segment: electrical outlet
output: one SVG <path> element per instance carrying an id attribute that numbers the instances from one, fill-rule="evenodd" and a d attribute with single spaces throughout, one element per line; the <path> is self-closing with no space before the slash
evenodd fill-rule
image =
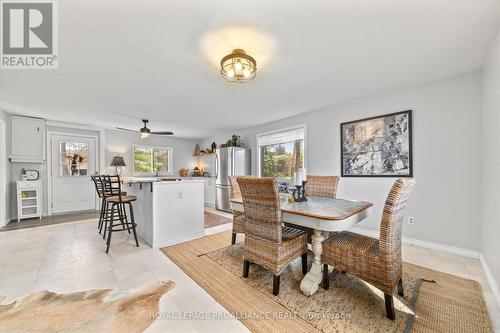
<path id="1" fill-rule="evenodd" d="M 414 217 L 408 217 L 408 224 L 412 224 L 411 225 L 415 224 L 415 222 Z"/>

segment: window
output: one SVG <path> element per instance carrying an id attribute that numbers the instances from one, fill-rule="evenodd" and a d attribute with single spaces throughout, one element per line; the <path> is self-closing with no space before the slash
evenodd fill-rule
<path id="1" fill-rule="evenodd" d="M 260 170 L 260 176 L 267 177 L 277 177 L 283 180 L 290 180 L 294 173 L 305 166 L 305 147 L 304 143 L 305 137 L 305 124 L 304 126 L 296 127 L 275 132 L 263 134 L 257 136 L 257 142 L 259 154 Z"/>
<path id="2" fill-rule="evenodd" d="M 172 148 L 159 147 L 141 146 L 134 146 L 134 175 L 168 175 L 172 174 L 172 167 L 171 163 L 172 155 Z"/>
<path id="3" fill-rule="evenodd" d="M 60 150 L 59 167 L 59 176 L 84 176 L 88 174 L 88 165 L 87 165 L 89 145 L 87 143 L 75 142 L 63 142 L 61 141 L 59 145 Z"/>

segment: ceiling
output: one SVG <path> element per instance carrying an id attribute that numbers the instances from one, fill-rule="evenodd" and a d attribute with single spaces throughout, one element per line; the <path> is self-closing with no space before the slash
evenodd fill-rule
<path id="1" fill-rule="evenodd" d="M 96 125 L 111 128 L 116 126 L 139 128 L 143 117 L 149 119 L 151 130 L 173 130 L 178 137 L 205 138 L 217 132 L 249 127 L 379 92 L 417 84 L 480 68 L 500 22 L 500 1 L 496 0 L 272 0 L 237 1 L 233 0 L 106 0 L 59 1 L 59 70 L 3 70 L 0 74 L 0 107 L 9 112 L 40 116 L 54 120 Z M 234 48 L 242 48 L 257 59 L 258 73 L 254 80 L 245 84 L 228 83 L 221 78 L 217 64 L 221 57 Z"/>

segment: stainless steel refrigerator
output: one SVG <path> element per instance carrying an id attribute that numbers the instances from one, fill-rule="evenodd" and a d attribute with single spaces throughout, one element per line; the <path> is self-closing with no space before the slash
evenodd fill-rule
<path id="1" fill-rule="evenodd" d="M 226 148 L 222 148 L 216 149 L 215 167 L 216 185 L 216 209 L 228 212 L 231 212 L 230 205 L 230 181 L 229 177 L 236 176 L 251 175 L 251 150 L 237 147 L 228 147 Z"/>

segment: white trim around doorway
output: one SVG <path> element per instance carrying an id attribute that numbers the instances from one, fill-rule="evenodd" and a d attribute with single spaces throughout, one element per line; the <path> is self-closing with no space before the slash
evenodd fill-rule
<path id="1" fill-rule="evenodd" d="M 53 215 L 53 208 L 52 181 L 52 150 L 51 148 L 52 136 L 57 135 L 86 138 L 87 139 L 93 139 L 95 144 L 94 150 L 96 155 L 95 158 L 95 170 L 99 173 L 100 166 L 104 165 L 104 156 L 101 151 L 102 142 L 100 140 L 100 135 L 84 134 L 76 134 L 68 132 L 56 131 L 52 131 L 48 130 L 47 133 L 46 149 L 47 153 L 47 159 L 46 157 L 47 165 L 46 171 L 47 181 L 47 215 L 49 216 Z M 99 200 L 96 194 L 96 201 L 95 206 L 97 211 L 99 208 Z"/>
<path id="2" fill-rule="evenodd" d="M 6 122 L 0 118 L 0 228 L 4 227 L 7 223 L 7 197 L 8 192 L 7 175 L 7 143 Z"/>

